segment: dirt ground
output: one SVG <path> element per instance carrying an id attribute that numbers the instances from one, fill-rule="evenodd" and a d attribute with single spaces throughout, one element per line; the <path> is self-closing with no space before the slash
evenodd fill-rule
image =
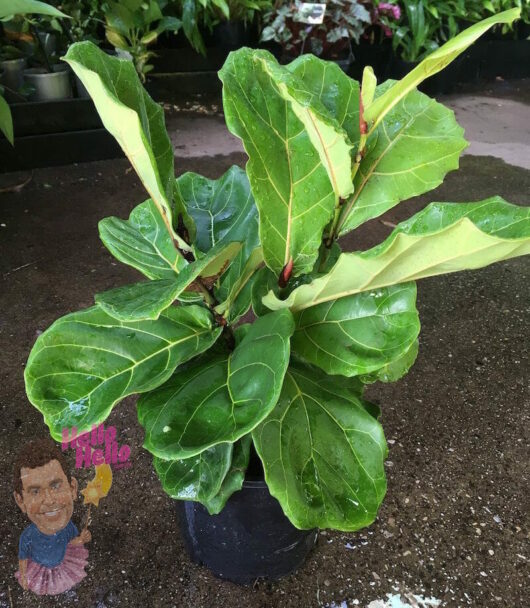
<path id="1" fill-rule="evenodd" d="M 97 221 L 108 214 L 124 217 L 146 196 L 126 160 L 118 160 L 38 170 L 21 192 L 0 194 L 0 477 L 0 607 L 151 608 L 366 606 L 391 594 L 408 592 L 441 600 L 443 606 L 528 608 L 528 390 L 528 318 L 530 277 L 527 259 L 519 258 L 484 269 L 420 281 L 418 299 L 423 327 L 418 361 L 406 378 L 393 385 L 376 384 L 370 390 L 370 397 L 381 405 L 390 454 L 387 464 L 388 493 L 376 523 L 359 533 L 322 532 L 305 566 L 295 574 L 277 582 L 257 581 L 252 587 L 241 587 L 219 580 L 189 560 L 179 536 L 172 501 L 162 491 L 147 454 L 141 447 L 143 433 L 136 419 L 133 397 L 117 406 L 107 423 L 117 426 L 120 442 L 132 446 L 132 467 L 116 472 L 111 493 L 94 512 L 88 574 L 78 588 L 57 598 L 39 598 L 21 590 L 15 580 L 18 537 L 28 523 L 13 502 L 11 478 L 15 453 L 26 440 L 48 435 L 41 416 L 24 397 L 23 368 L 34 339 L 60 315 L 92 305 L 94 293 L 140 279 L 136 272 L 114 261 L 98 239 Z M 528 204 L 530 172 L 491 158 L 463 157 L 461 172 L 450 174 L 438 191 L 400 206 L 383 218 L 391 222 L 403 219 L 432 200 L 470 201 L 497 193 L 514 203 Z M 242 154 L 178 162 L 177 171 L 194 170 L 216 178 L 231 164 L 244 162 Z M 360 249 L 379 241 L 390 229 L 375 219 L 343 246 Z M 25 174 L 0 175 L 0 187 L 24 180 Z M 73 521 L 79 522 L 85 510 L 78 502 Z M 82 471 L 78 476 L 83 485 L 92 474 Z"/>

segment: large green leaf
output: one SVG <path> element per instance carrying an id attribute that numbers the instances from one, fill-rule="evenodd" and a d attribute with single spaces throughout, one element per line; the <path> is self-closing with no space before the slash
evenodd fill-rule
<path id="1" fill-rule="evenodd" d="M 494 197 L 475 203 L 433 203 L 407 221 L 400 223 L 383 243 L 362 253 L 343 253 L 329 274 L 293 291 L 286 300 L 279 300 L 271 291 L 262 301 L 272 310 L 288 307 L 295 311 L 357 293 L 431 276 L 469 269 L 481 268 L 495 262 L 530 253 L 530 209 L 510 204 L 499 197 Z"/>
<path id="2" fill-rule="evenodd" d="M 225 477 L 217 494 L 204 503 L 211 515 L 218 514 L 224 507 L 227 501 L 233 493 L 240 490 L 244 481 L 249 459 L 251 439 L 250 434 L 243 437 L 233 444 L 232 460 L 229 471 Z"/>
<path id="3" fill-rule="evenodd" d="M 402 99 L 412 90 L 427 78 L 441 71 L 491 27 L 500 23 L 510 23 L 520 16 L 520 8 L 515 8 L 492 16 L 480 22 L 473 25 L 462 32 L 432 53 L 402 79 L 396 83 L 374 102 L 365 113 L 365 121 L 373 123 L 372 129 L 376 127 L 386 114 Z"/>
<path id="4" fill-rule="evenodd" d="M 159 279 L 120 287 L 95 295 L 95 302 L 106 312 L 113 317 L 121 321 L 157 320 L 161 312 L 170 306 L 181 292 L 182 288 L 177 279 Z"/>
<path id="5" fill-rule="evenodd" d="M 191 457 L 218 443 L 234 441 L 246 434 L 264 419 L 276 404 L 289 358 L 289 340 L 294 328 L 292 316 L 288 311 L 280 311 L 287 314 L 272 313 L 257 320 L 250 328 L 231 354 L 216 349 L 178 369 L 164 385 L 139 399 L 138 406 L 138 418 L 146 431 L 144 447 L 156 456 L 167 459 Z"/>
<path id="6" fill-rule="evenodd" d="M 14 145 L 14 141 L 13 124 L 11 112 L 10 108 L 5 99 L 0 94 L 0 130 L 5 136 L 12 146 Z"/>
<path id="7" fill-rule="evenodd" d="M 404 355 L 415 341 L 420 329 L 419 319 L 415 304 L 416 300 L 416 287 L 414 282 L 400 285 L 382 288 L 342 298 L 305 309 L 294 314 L 296 328 L 291 341 L 291 345 L 293 353 L 310 363 L 318 366 L 328 374 L 350 376 L 372 373 Z"/>
<path id="8" fill-rule="evenodd" d="M 251 439 L 250 433 L 234 443 L 221 443 L 207 449 L 197 455 L 186 459 L 164 460 L 155 456 L 154 461 L 155 468 L 165 491 L 173 499 L 197 501 L 203 504 L 211 515 L 218 514 L 224 507 L 227 501 L 233 493 L 241 489 L 248 464 Z"/>
<path id="9" fill-rule="evenodd" d="M 199 454 L 185 459 L 164 460 L 155 456 L 153 462 L 165 492 L 173 499 L 197 501 L 204 504 L 217 495 L 230 468 L 232 459 L 233 443 L 221 443 L 205 450 Z"/>
<path id="10" fill-rule="evenodd" d="M 149 199 L 133 209 L 127 221 L 112 216 L 99 221 L 99 232 L 101 240 L 116 259 L 135 268 L 150 279 L 174 279 L 187 264 L 183 257 L 178 255 L 177 251 L 173 245 L 172 240 L 154 203 Z"/>
<path id="11" fill-rule="evenodd" d="M 38 338 L 30 354 L 25 372 L 26 389 L 29 400 L 41 411 L 53 437 L 60 440 L 63 427 L 77 427 L 79 431 L 87 430 L 106 419 L 116 402 L 131 394 L 150 391 L 167 380 L 177 366 L 202 352 L 213 344 L 221 332 L 221 328 L 214 328 L 211 315 L 206 309 L 196 306 L 169 308 L 158 320 L 125 323 L 114 319 L 97 306 L 67 315 L 57 321 Z"/>
<path id="12" fill-rule="evenodd" d="M 323 60 L 311 54 L 303 54 L 285 67 L 302 80 L 306 89 L 312 94 L 316 96 L 347 134 L 351 143 L 355 146 L 358 144 L 360 135 L 359 128 L 359 83 L 348 77 L 340 67 L 333 62 Z"/>
<path id="13" fill-rule="evenodd" d="M 156 206 L 172 239 L 176 241 L 181 249 L 188 250 L 188 245 L 173 231 L 172 210 L 174 167 L 173 150 L 165 128 L 163 108 L 149 97 L 142 85 L 132 62 L 108 55 L 89 41 L 71 44 L 64 59 L 72 68 L 90 94 L 105 128 L 114 136 L 129 159 Z"/>
<path id="14" fill-rule="evenodd" d="M 373 523 L 387 488 L 383 464 L 387 449 L 381 425 L 368 411 L 360 395 L 360 389 L 348 379 L 340 383 L 315 368 L 292 364 L 287 371 L 281 395 L 276 407 L 264 422 L 252 432 L 256 449 L 263 463 L 267 485 L 272 495 L 277 498 L 287 516 L 296 527 L 304 529 L 316 527 L 352 531 Z"/>
<path id="15" fill-rule="evenodd" d="M 239 166 L 232 166 L 223 176 L 216 180 L 210 179 L 195 173 L 189 172 L 182 175 L 175 180 L 175 186 L 195 224 L 197 232 L 194 242 L 194 246 L 203 252 L 207 252 L 221 240 L 246 242 L 249 230 L 254 227 L 257 211 L 246 174 Z M 259 243 L 253 243 L 247 251 L 247 258 L 251 251 Z"/>
<path id="16" fill-rule="evenodd" d="M 418 340 L 415 340 L 405 353 L 395 359 L 390 361 L 380 368 L 369 374 L 360 376 L 360 380 L 364 383 L 372 383 L 377 381 L 384 382 L 395 382 L 401 378 L 407 373 L 414 363 L 418 354 L 419 346 Z"/>
<path id="17" fill-rule="evenodd" d="M 261 248 L 257 247 L 251 253 L 244 267 L 240 269 L 239 262 L 242 257 L 240 253 L 231 266 L 224 281 L 216 292 L 217 297 L 223 302 L 215 308 L 216 312 L 223 315 L 229 323 L 233 323 L 246 313 L 250 307 L 252 298 L 252 290 L 258 269 L 263 265 L 263 253 Z"/>
<path id="18" fill-rule="evenodd" d="M 366 154 L 362 160 L 354 180 L 355 192 L 344 209 L 343 216 L 345 220 L 339 232 L 343 235 L 368 220 L 380 215 L 400 202 L 433 189 L 441 183 L 448 172 L 458 168 L 458 158 L 467 144 L 463 136 L 463 130 L 456 122 L 453 111 L 417 91 L 412 91 L 388 114 L 368 141 Z M 376 96 L 381 96 L 391 85 L 390 81 L 376 88 Z"/>
<path id="19" fill-rule="evenodd" d="M 162 279 L 118 287 L 96 295 L 95 300 L 97 304 L 113 317 L 122 321 L 133 321 L 158 318 L 161 312 L 169 306 L 187 289 L 191 291 L 200 292 L 200 287 L 194 282 L 200 275 L 208 282 L 215 280 L 224 270 L 238 253 L 241 247 L 241 243 L 226 243 L 220 240 L 209 252 L 199 259 L 190 263 L 173 279 Z"/>
<path id="20" fill-rule="evenodd" d="M 278 276 L 289 260 L 293 261 L 293 276 L 310 271 L 317 255 L 323 229 L 330 220 L 338 198 L 352 191 L 350 145 L 344 131 L 315 96 L 305 90 L 301 80 L 286 69 L 279 66 L 268 52 L 241 49 L 230 54 L 219 75 L 223 83 L 223 100 L 227 124 L 230 131 L 242 139 L 249 158 L 247 172 L 260 215 L 260 235 L 266 263 Z"/>
<path id="21" fill-rule="evenodd" d="M 17 15 L 34 14 L 38 14 L 61 18 L 70 18 L 69 16 L 63 13 L 53 6 L 37 0 L 4 0 L 0 5 L 0 20 Z"/>

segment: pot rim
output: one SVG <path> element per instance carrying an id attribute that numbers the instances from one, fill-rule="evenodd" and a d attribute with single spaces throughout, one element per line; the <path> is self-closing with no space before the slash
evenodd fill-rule
<path id="1" fill-rule="evenodd" d="M 64 67 L 60 64 L 55 64 L 51 67 L 61 66 L 61 69 L 51 72 L 46 71 L 45 68 L 28 68 L 24 70 L 24 75 L 25 75 L 37 78 L 50 77 L 58 77 L 65 74 L 69 74 L 69 66 Z"/>
<path id="2" fill-rule="evenodd" d="M 23 62 L 25 64 L 27 63 L 27 59 L 25 57 L 21 57 L 19 58 L 11 59 L 7 59 L 0 61 L 0 65 L 2 65 L 6 63 L 13 64 L 15 64 L 19 62 Z"/>

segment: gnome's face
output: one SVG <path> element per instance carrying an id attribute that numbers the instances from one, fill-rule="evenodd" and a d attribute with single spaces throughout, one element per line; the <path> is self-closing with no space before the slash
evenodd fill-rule
<path id="1" fill-rule="evenodd" d="M 22 496 L 15 492 L 15 500 L 20 508 L 37 527 L 43 533 L 49 535 L 57 533 L 67 525 L 73 515 L 73 502 L 77 496 L 77 481 L 73 477 L 69 483 L 60 463 L 56 460 L 52 460 L 45 465 L 34 468 L 22 467 L 21 476 L 23 488 Z"/>

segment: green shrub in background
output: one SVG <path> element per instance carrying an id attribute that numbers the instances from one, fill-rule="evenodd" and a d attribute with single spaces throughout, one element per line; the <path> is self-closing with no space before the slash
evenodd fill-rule
<path id="1" fill-rule="evenodd" d="M 400 0 L 399 5 L 403 8 L 402 17 L 399 21 L 391 19 L 387 16 L 382 16 L 381 20 L 392 33 L 392 42 L 394 51 L 405 61 L 414 62 L 423 58 L 471 24 L 476 23 L 492 15 L 508 9 L 516 8 L 521 11 L 521 19 L 526 23 L 530 23 L 530 2 L 524 0 Z M 512 23 L 504 23 L 497 26 L 503 34 L 507 35 L 515 30 Z"/>

